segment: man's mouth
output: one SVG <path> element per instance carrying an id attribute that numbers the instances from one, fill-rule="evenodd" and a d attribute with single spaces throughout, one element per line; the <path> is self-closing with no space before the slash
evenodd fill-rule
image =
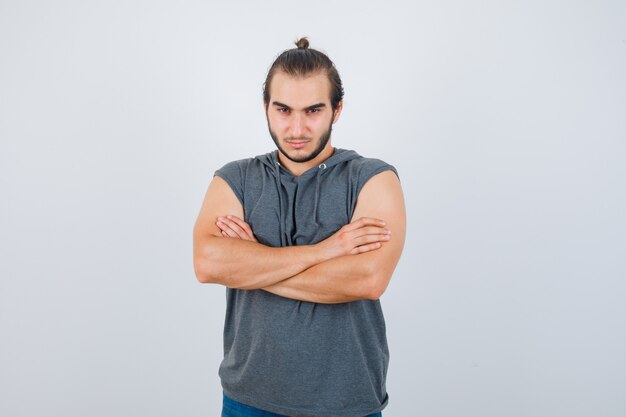
<path id="1" fill-rule="evenodd" d="M 309 141 L 303 140 L 302 141 L 298 140 L 293 140 L 295 141 L 287 141 L 287 142 L 291 147 L 295 149 L 299 149 L 305 146 Z"/>

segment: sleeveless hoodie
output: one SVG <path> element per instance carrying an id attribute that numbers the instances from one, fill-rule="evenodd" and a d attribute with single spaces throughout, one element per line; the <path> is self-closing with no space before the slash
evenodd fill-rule
<path id="1" fill-rule="evenodd" d="M 389 358 L 384 317 L 379 300 L 363 300 L 334 304 L 313 303 L 282 297 L 263 290 L 246 290 L 226 288 L 226 310 L 224 330 L 224 357 L 218 371 L 224 393 L 236 401 L 267 411 L 292 417 L 361 417 L 381 411 L 387 406 L 386 378 Z M 244 219 L 251 227 L 259 243 L 273 247 L 314 244 L 327 238 L 351 220 L 360 190 L 371 177 L 386 170 L 397 172 L 394 167 L 378 159 L 364 158 L 353 151 L 336 148 L 332 156 L 318 166 L 310 169 L 299 176 L 294 176 L 279 163 L 277 151 L 251 158 L 231 162 L 214 172 L 229 184 L 244 208 Z"/>

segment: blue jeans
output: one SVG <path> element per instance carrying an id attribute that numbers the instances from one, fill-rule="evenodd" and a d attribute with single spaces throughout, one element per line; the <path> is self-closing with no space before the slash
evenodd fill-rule
<path id="1" fill-rule="evenodd" d="M 224 395 L 223 398 L 223 405 L 221 417 L 289 417 L 287 416 L 281 415 L 258 409 L 238 402 Z M 372 414 L 364 417 L 382 417 L 382 412 Z"/>

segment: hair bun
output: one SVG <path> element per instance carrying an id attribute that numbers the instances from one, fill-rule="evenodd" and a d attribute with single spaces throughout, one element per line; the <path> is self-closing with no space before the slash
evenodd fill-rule
<path id="1" fill-rule="evenodd" d="M 295 43 L 299 50 L 300 49 L 308 49 L 309 45 L 309 42 L 307 38 L 305 37 L 303 37 L 298 40 Z"/>

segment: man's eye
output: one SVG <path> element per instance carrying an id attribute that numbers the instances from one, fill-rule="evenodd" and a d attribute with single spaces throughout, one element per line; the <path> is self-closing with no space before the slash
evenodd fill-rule
<path id="1" fill-rule="evenodd" d="M 319 109 L 315 108 L 311 109 L 308 111 L 311 113 L 315 113 L 319 112 Z"/>
<path id="2" fill-rule="evenodd" d="M 287 113 L 289 111 L 288 109 L 283 107 L 284 108 L 278 108 L 278 111 L 281 112 Z"/>

